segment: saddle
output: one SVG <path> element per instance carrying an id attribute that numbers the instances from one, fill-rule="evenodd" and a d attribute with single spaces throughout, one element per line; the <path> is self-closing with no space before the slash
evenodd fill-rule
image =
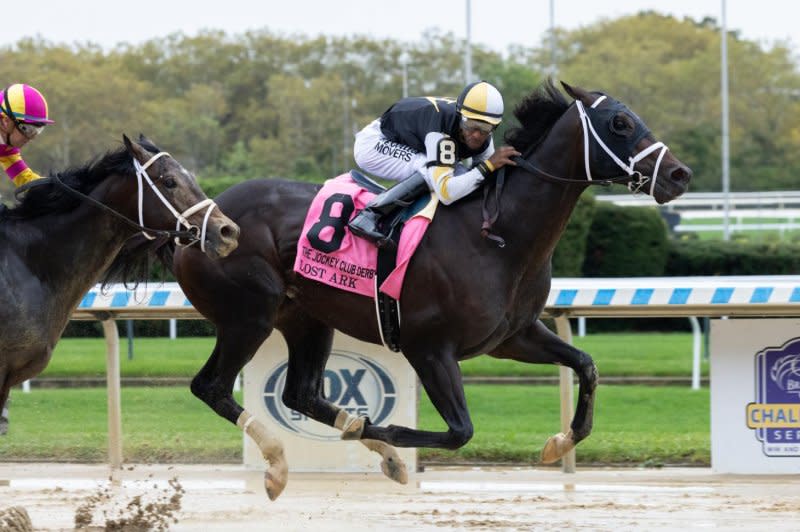
<path id="1" fill-rule="evenodd" d="M 353 181 L 354 181 L 363 188 L 375 194 L 379 194 L 386 191 L 388 189 L 357 169 L 350 169 L 350 175 Z"/>
<path id="2" fill-rule="evenodd" d="M 433 217 L 437 203 L 430 194 L 401 209 L 396 221 L 397 227 L 393 235 L 397 240 L 397 247 L 379 250 L 370 242 L 347 234 L 347 224 L 353 212 L 363 207 L 385 187 L 359 172 L 353 171 L 326 182 L 310 206 L 298 245 L 294 269 L 298 274 L 324 284 L 375 299 L 379 317 L 379 326 L 386 346 L 394 350 L 399 350 L 399 307 L 397 303 L 401 293 L 403 280 L 409 262 Z"/>

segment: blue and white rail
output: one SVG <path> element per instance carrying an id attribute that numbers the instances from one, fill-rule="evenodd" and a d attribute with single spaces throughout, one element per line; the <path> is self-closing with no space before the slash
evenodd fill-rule
<path id="1" fill-rule="evenodd" d="M 636 317 L 800 316 L 800 276 L 722 276 L 718 277 L 563 278 L 554 278 L 546 306 L 547 316 L 588 317 Z M 87 293 L 71 317 L 78 320 L 117 319 L 197 319 L 201 317 L 188 300 L 177 283 L 140 284 L 135 290 L 129 290 L 123 285 L 112 285 L 103 290 L 98 285 Z"/>
<path id="2" fill-rule="evenodd" d="M 728 276 L 706 277 L 578 278 L 554 278 L 546 307 L 548 314 L 552 316 L 566 315 L 572 317 L 640 317 L 699 316 L 708 317 L 731 316 L 800 316 L 800 276 Z"/>
<path id="3" fill-rule="evenodd" d="M 197 319 L 202 318 L 186 297 L 177 283 L 142 283 L 134 289 L 130 289 L 122 284 L 111 285 L 103 289 L 99 284 L 90 290 L 83 298 L 71 316 L 75 320 L 135 319 Z"/>

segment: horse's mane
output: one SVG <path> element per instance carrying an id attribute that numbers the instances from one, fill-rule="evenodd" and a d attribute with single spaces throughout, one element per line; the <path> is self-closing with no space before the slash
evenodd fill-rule
<path id="1" fill-rule="evenodd" d="M 529 153 L 541 142 L 560 116 L 566 111 L 570 104 L 555 85 L 552 79 L 548 78 L 537 88 L 517 105 L 514 110 L 514 115 L 520 123 L 519 127 L 509 129 L 505 135 L 505 141 L 523 154 Z"/>
<path id="2" fill-rule="evenodd" d="M 115 282 L 136 283 L 149 278 L 155 258 L 171 269 L 172 246 L 166 245 L 169 239 L 162 237 L 152 240 L 147 240 L 139 232 L 127 241 L 101 279 L 104 284 Z M 19 204 L 12 209 L 0 209 L 0 224 L 4 220 L 29 220 L 43 215 L 70 212 L 79 206 L 83 200 L 68 192 L 60 185 L 44 180 L 28 187 L 21 195 Z M 135 173 L 131 155 L 125 146 L 110 151 L 84 165 L 67 169 L 55 175 L 66 186 L 87 195 L 106 179 L 113 175 L 134 177 Z M 157 153 L 161 151 L 156 145 L 144 137 L 140 137 L 138 143 L 148 152 Z"/>
<path id="3" fill-rule="evenodd" d="M 5 219 L 25 220 L 48 214 L 55 214 L 72 211 L 83 201 L 57 184 L 47 180 L 41 181 L 36 180 L 24 188 L 18 198 L 20 203 L 13 208 L 4 210 L 0 215 L 0 220 Z M 91 193 L 98 185 L 111 175 L 134 175 L 132 157 L 124 146 L 116 150 L 108 152 L 84 165 L 72 168 L 56 173 L 55 177 L 68 187 L 87 195 Z M 160 151 L 151 141 L 142 138 L 139 145 L 154 153 Z"/>
<path id="4" fill-rule="evenodd" d="M 120 251 L 102 276 L 101 282 L 104 287 L 113 283 L 124 283 L 131 286 L 136 286 L 141 281 L 155 280 L 157 283 L 165 280 L 173 280 L 170 276 L 175 245 L 172 239 L 168 237 L 158 237 L 153 240 L 148 239 L 141 233 L 137 233 L 127 240 Z"/>

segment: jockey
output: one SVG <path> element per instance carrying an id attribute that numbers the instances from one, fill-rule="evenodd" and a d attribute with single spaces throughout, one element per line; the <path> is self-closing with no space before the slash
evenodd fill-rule
<path id="1" fill-rule="evenodd" d="M 21 157 L 20 149 L 39 134 L 46 125 L 54 123 L 48 117 L 48 108 L 46 100 L 38 90 L 28 85 L 22 84 L 12 84 L 0 93 L 0 163 L 14 185 L 18 187 L 40 177 L 29 168 Z"/>
<path id="2" fill-rule="evenodd" d="M 376 197 L 350 221 L 349 226 L 353 234 L 372 241 L 381 246 L 387 243 L 392 227 L 383 227 L 381 222 L 424 193 L 433 190 L 443 204 L 448 205 L 473 192 L 489 174 L 507 164 L 514 164 L 509 158 L 520 154 L 513 147 L 504 146 L 495 151 L 492 134 L 501 121 L 504 108 L 502 96 L 494 86 L 485 81 L 477 81 L 466 86 L 458 98 L 415 97 L 401 99 L 356 135 L 354 147 L 354 158 L 360 168 L 384 179 L 400 182 Z M 468 169 L 462 163 L 462 159 L 472 159 L 472 167 Z"/>

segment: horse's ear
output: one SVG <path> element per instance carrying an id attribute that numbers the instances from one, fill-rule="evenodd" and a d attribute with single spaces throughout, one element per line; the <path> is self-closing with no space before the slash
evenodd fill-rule
<path id="1" fill-rule="evenodd" d="M 581 100 L 585 104 L 589 105 L 592 100 L 591 96 L 586 90 L 576 86 L 572 86 L 563 81 L 560 82 L 564 89 L 572 98 L 576 100 Z"/>
<path id="2" fill-rule="evenodd" d="M 145 161 L 149 158 L 146 153 L 140 145 L 130 140 L 130 139 L 127 135 L 123 134 L 123 141 L 129 153 L 140 162 Z"/>

